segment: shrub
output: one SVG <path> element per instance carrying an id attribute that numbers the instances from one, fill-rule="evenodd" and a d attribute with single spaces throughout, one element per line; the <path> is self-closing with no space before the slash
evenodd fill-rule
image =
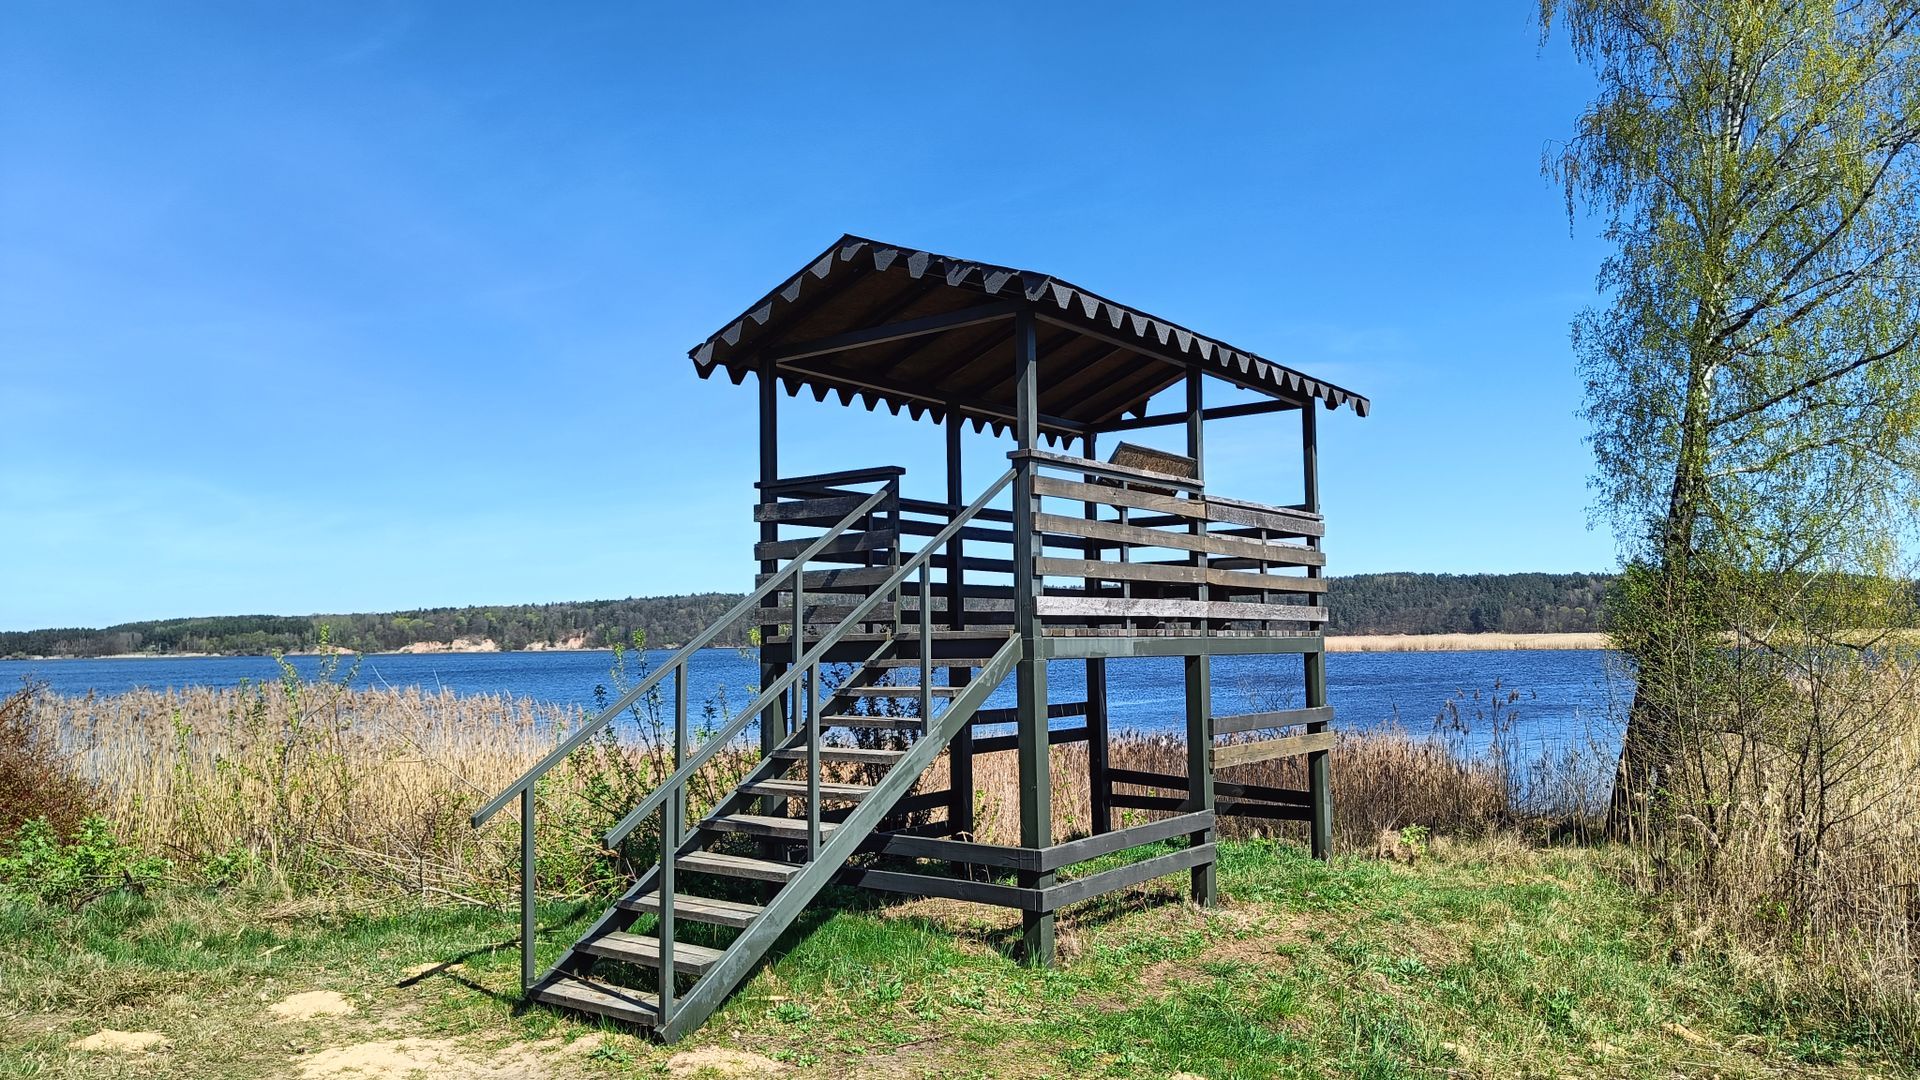
<path id="1" fill-rule="evenodd" d="M 35 704 L 41 689 L 30 683 L 0 702 L 0 836 L 11 835 L 29 820 L 43 820 L 56 836 L 69 837 L 97 807 L 97 791 L 77 773 L 51 733 L 36 725 Z"/>
<path id="2" fill-rule="evenodd" d="M 80 823 L 69 840 L 65 842 L 46 818 L 33 818 L 21 824 L 9 840 L 0 843 L 0 891 L 36 896 L 45 901 L 63 902 L 77 906 L 119 887 L 144 887 L 162 880 L 171 866 L 165 859 L 146 855 L 120 841 L 105 818 L 90 815 Z"/>

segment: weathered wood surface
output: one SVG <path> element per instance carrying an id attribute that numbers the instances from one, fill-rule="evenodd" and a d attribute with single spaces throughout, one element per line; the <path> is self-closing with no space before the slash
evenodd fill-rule
<path id="1" fill-rule="evenodd" d="M 844 533 L 830 541 L 818 554 L 823 557 L 828 556 L 890 551 L 898 543 L 898 534 L 889 528 Z M 753 556 L 760 560 L 782 560 L 792 558 L 804 552 L 816 542 L 817 537 L 756 543 Z"/>
<path id="2" fill-rule="evenodd" d="M 1115 464 L 1040 450 L 1010 452 L 1009 459 L 1027 458 L 1042 466 L 1127 481 L 1142 480 L 1187 491 L 1201 491 L 1205 486 L 1189 477 Z"/>
<path id="3" fill-rule="evenodd" d="M 1302 566 L 1324 566 L 1326 556 L 1321 552 L 1295 544 L 1267 543 L 1226 535 L 1202 533 L 1179 533 L 1041 512 L 1035 515 L 1035 526 L 1057 546 L 1074 546 L 1087 539 L 1103 541 L 1113 545 L 1180 550 L 1247 559 L 1261 563 Z"/>
<path id="4" fill-rule="evenodd" d="M 676 893 L 674 899 L 675 919 L 744 929 L 763 910 L 759 905 L 680 893 Z M 648 914 L 660 914 L 660 897 L 657 891 L 619 901 L 619 906 L 627 910 Z"/>
<path id="5" fill-rule="evenodd" d="M 1238 572 L 1183 563 L 1097 560 L 1042 557 L 1036 560 L 1036 571 L 1045 576 L 1189 586 L 1204 584 L 1246 592 L 1319 594 L 1326 592 L 1326 580 L 1273 573 Z"/>
<path id="6" fill-rule="evenodd" d="M 1215 747 L 1213 751 L 1213 768 L 1221 769 L 1284 757 L 1312 753 L 1332 749 L 1337 743 L 1338 735 L 1330 730 Z"/>
<path id="7" fill-rule="evenodd" d="M 1106 597 L 1065 597 L 1045 596 L 1037 599 L 1038 613 L 1043 617 L 1202 619 L 1229 621 L 1285 622 L 1314 624 L 1326 621 L 1326 608 L 1317 606 L 1153 598 Z"/>
<path id="8" fill-rule="evenodd" d="M 868 496 L 837 496 L 830 497 L 755 504 L 752 518 L 757 522 L 773 522 L 795 526 L 806 525 L 831 526 L 866 503 Z M 883 503 L 874 512 L 881 513 L 887 504 Z"/>
<path id="9" fill-rule="evenodd" d="M 1035 492 L 1044 496 L 1152 511 L 1173 519 L 1228 523 L 1291 537 L 1324 536 L 1325 524 L 1319 517 L 1286 508 L 1211 496 L 1180 497 L 1045 476 L 1035 477 Z M 1137 525 L 1172 524 L 1168 520 L 1148 518 L 1132 522 Z"/>
<path id="10" fill-rule="evenodd" d="M 1222 716 L 1217 714 L 1214 718 L 1214 730 L 1217 735 L 1235 734 L 1250 731 L 1293 726 L 1311 723 L 1325 723 L 1333 720 L 1333 708 L 1326 706 L 1309 709 L 1296 709 Z"/>

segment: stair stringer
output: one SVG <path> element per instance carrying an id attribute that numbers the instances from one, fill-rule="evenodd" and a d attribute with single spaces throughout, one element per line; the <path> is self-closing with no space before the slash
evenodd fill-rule
<path id="1" fill-rule="evenodd" d="M 658 884 L 661 869 L 656 861 L 641 872 L 626 892 L 613 904 L 548 967 L 533 984 L 538 986 L 563 973 L 577 973 L 592 964 L 594 958 L 581 952 L 578 945 L 611 931 L 627 930 L 637 919 L 639 914 L 625 908 L 624 904 L 654 890 Z M 732 812 L 740 803 L 758 797 L 741 790 L 745 785 L 776 776 L 788 763 L 769 755 L 756 763 L 701 821 L 690 824 L 675 855 L 680 857 L 702 850 L 704 839 L 700 832 L 707 819 Z M 853 685 L 867 672 L 880 670 L 869 666 L 895 644 L 890 641 L 883 644 L 858 665 Z M 805 746 L 805 731 L 796 731 L 779 745 L 782 750 Z M 837 690 L 832 697 L 822 701 L 823 716 L 835 704 L 851 702 Z"/>
<path id="2" fill-rule="evenodd" d="M 784 885 L 752 924 L 727 946 L 721 958 L 677 1001 L 671 1017 L 654 1031 L 663 1042 L 671 1042 L 699 1027 L 747 975 L 780 936 L 863 843 L 917 779 L 1012 670 L 1023 648 L 1021 636 L 1011 635 L 958 698 L 935 719 L 901 759 L 895 762 L 875 789 L 823 843 L 816 858 Z"/>

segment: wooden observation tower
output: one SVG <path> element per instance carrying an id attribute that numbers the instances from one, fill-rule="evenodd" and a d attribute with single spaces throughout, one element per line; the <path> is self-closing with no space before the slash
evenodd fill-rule
<path id="1" fill-rule="evenodd" d="M 1369 411 L 1366 398 L 1038 272 L 965 261 L 846 235 L 690 353 L 699 374 L 756 382 L 760 410 L 754 593 L 473 815 L 476 827 L 517 799 L 522 823 L 523 982 L 531 999 L 643 1025 L 669 1041 L 698 1026 L 753 969 L 769 947 L 829 882 L 1012 907 L 1022 912 L 1024 955 L 1050 963 L 1056 910 L 1163 874 L 1188 873 L 1196 902 L 1215 902 L 1213 826 L 1224 813 L 1307 821 L 1314 854 L 1327 855 L 1331 836 L 1327 752 L 1333 741 L 1323 667 L 1324 587 L 1315 436 L 1319 408 Z M 652 864 L 596 925 L 543 972 L 533 955 L 534 784 L 645 694 L 673 700 L 677 769 L 604 838 L 617 847 L 641 826 L 662 839 Z M 945 496 L 934 500 L 901 496 L 902 467 L 859 460 L 846 472 L 782 477 L 777 450 L 780 388 L 922 418 L 946 430 Z M 1107 665 L 1137 657 L 1181 657 L 1184 675 L 1186 775 L 1119 770 L 1108 763 Z M 1275 470 L 1299 469 L 1301 502 L 1277 506 L 1230 497 L 1207 486 L 1207 422 L 1276 412 L 1293 416 L 1271 442 Z M 741 623 L 763 628 L 758 695 L 696 747 L 688 723 L 687 660 Z M 1300 654 L 1303 708 L 1229 716 L 1212 714 L 1210 659 L 1221 654 Z M 992 752 L 1018 756 L 1020 844 L 1006 847 L 974 840 L 974 760 Z M 1050 745 L 1086 741 L 1094 831 L 1065 841 L 1054 831 Z M 724 749 L 758 746 L 747 777 L 697 820 L 688 820 L 688 781 Z M 1263 788 L 1216 779 L 1216 770 L 1289 755 L 1307 756 L 1307 790 Z M 1013 438 L 1004 473 L 971 485 L 961 474 L 963 428 Z M 1169 840 L 1177 849 L 1089 875 L 1069 876 L 1076 863 Z M 1084 701 L 1053 700 L 1048 662 L 1084 663 Z M 1183 427 L 1184 453 L 1150 450 L 1117 440 L 1128 431 Z M 951 782 L 946 790 L 913 790 L 942 752 Z M 1180 387 L 1185 407 L 1152 415 L 1149 401 Z M 1114 828 L 1116 807 L 1156 812 L 1144 823 Z M 1231 392 L 1236 403 L 1207 407 L 1209 385 Z M 983 707 L 1010 680 L 1013 705 Z"/>

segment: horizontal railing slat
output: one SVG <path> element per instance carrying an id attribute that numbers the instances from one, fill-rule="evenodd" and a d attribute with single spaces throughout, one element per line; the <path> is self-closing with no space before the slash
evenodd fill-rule
<path id="1" fill-rule="evenodd" d="M 1337 744 L 1338 734 L 1332 731 L 1321 731 L 1212 748 L 1214 769 L 1221 769 L 1280 758 L 1330 750 Z"/>
<path id="2" fill-rule="evenodd" d="M 1060 546 L 1074 545 L 1078 539 L 1093 539 L 1121 545 L 1182 550 L 1252 559 L 1270 563 L 1303 566 L 1322 566 L 1325 561 L 1324 553 L 1300 545 L 1262 542 L 1224 535 L 1179 533 L 1069 516 L 1043 513 L 1034 515 L 1036 530 L 1063 538 L 1055 542 Z"/>
<path id="3" fill-rule="evenodd" d="M 1232 715 L 1215 715 L 1214 728 L 1216 734 L 1234 734 L 1249 731 L 1317 723 L 1328 723 L 1332 721 L 1334 713 L 1331 706 L 1305 708 Z"/>

